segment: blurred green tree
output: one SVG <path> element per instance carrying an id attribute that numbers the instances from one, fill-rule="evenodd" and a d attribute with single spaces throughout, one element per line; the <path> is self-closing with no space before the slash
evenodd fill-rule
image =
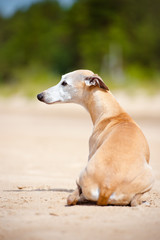
<path id="1" fill-rule="evenodd" d="M 131 66 L 137 66 L 141 69 L 150 69 L 154 71 L 159 71 L 160 61 L 160 13 L 159 15 L 160 4 L 159 0 L 142 0 L 138 1 L 132 0 L 77 0 L 70 8 L 66 8 L 61 5 L 55 0 L 45 0 L 31 6 L 28 10 L 16 12 L 14 16 L 7 18 L 0 17 L 0 81 L 6 83 L 16 80 L 16 72 L 20 69 L 35 66 L 39 66 L 59 74 L 79 68 L 88 68 L 98 72 L 101 71 L 107 73 L 108 69 L 112 72 L 125 66 L 127 70 Z"/>

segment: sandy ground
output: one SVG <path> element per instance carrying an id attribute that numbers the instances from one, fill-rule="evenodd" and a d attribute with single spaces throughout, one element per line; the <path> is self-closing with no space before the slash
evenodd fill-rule
<path id="1" fill-rule="evenodd" d="M 88 139 L 91 133 L 92 128 L 92 124 L 88 114 L 80 107 L 76 105 L 59 105 L 49 106 L 37 101 L 29 101 L 21 98 L 17 98 L 8 100 L 1 99 L 0 102 L 0 240 L 54 240 L 65 239 L 69 240 L 100 239 L 121 239 L 125 240 L 132 239 L 136 239 L 147 240 L 151 239 L 160 240 L 160 96 L 150 98 L 142 97 L 138 97 L 130 98 L 122 94 L 117 94 L 117 98 L 141 127 L 149 142 L 151 153 L 151 164 L 153 168 L 156 180 L 153 189 L 148 193 L 144 195 L 144 200 L 147 200 L 149 205 L 143 205 L 136 207 L 117 207 L 113 206 L 101 207 L 94 205 L 79 205 L 71 207 L 66 206 L 66 199 L 68 195 L 75 187 L 75 181 L 77 177 L 86 164 L 88 152 Z"/>

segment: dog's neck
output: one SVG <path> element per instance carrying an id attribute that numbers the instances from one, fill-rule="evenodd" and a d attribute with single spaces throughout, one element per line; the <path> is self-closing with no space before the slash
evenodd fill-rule
<path id="1" fill-rule="evenodd" d="M 89 95 L 85 96 L 83 104 L 90 114 L 93 124 L 94 125 L 103 120 L 104 119 L 108 119 L 116 116 L 122 113 L 124 113 L 124 111 L 116 100 L 113 96 L 110 91 L 107 92 L 100 89 L 100 90 L 96 88 L 91 90 Z"/>

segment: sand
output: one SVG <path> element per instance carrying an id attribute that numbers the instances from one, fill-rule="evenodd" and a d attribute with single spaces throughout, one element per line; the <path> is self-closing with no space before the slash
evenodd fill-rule
<path id="1" fill-rule="evenodd" d="M 110 239 L 114 240 L 123 239 L 160 240 L 160 96 L 150 98 L 143 96 L 131 97 L 117 93 L 117 98 L 141 127 L 149 142 L 151 153 L 151 159 L 150 163 L 153 169 L 156 181 L 152 190 L 143 196 L 144 200 L 148 203 L 135 207 L 128 207 L 110 206 L 102 207 L 92 204 L 78 205 L 70 207 L 66 206 L 66 199 L 76 186 L 75 182 L 80 172 L 85 166 L 87 162 L 88 150 L 88 140 L 92 130 L 92 124 L 88 114 L 81 106 L 69 104 L 49 106 L 34 100 L 30 101 L 19 97 L 11 99 L 1 99 L 0 102 L 0 240 L 61 240 Z"/>

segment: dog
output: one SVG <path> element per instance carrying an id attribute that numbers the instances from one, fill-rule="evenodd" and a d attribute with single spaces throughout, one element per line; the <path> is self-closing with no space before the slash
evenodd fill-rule
<path id="1" fill-rule="evenodd" d="M 87 165 L 80 175 L 77 181 L 77 188 L 68 196 L 67 203 L 69 205 L 75 205 L 80 201 L 92 201 L 101 206 L 110 205 L 128 205 L 135 206 L 141 203 L 141 198 L 142 194 L 150 190 L 152 187 L 154 180 L 152 169 L 149 165 L 150 154 L 147 141 L 140 128 L 130 116 L 126 113 L 113 96 L 109 89 L 99 76 L 88 70 L 77 70 L 62 76 L 61 80 L 57 85 L 50 88 L 37 95 L 38 100 L 48 104 L 59 103 L 76 103 L 85 107 L 90 114 L 93 124 L 93 132 L 89 140 L 89 155 Z"/>

